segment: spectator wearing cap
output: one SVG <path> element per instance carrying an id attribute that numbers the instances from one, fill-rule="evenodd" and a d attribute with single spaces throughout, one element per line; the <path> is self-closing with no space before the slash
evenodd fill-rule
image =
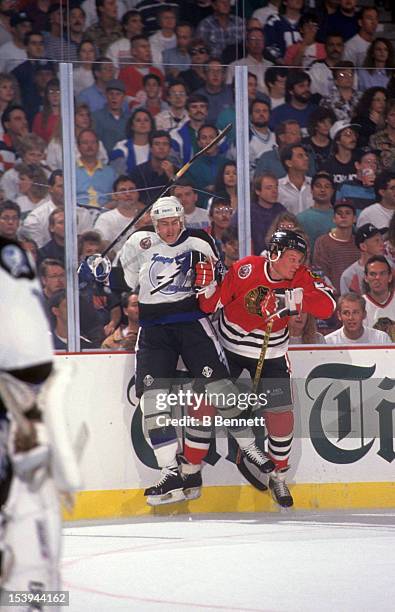
<path id="1" fill-rule="evenodd" d="M 356 34 L 346 42 L 345 47 L 344 59 L 351 61 L 354 65 L 359 67 L 363 65 L 365 57 L 370 45 L 374 39 L 377 28 L 379 24 L 379 10 L 374 6 L 363 6 L 358 15 L 358 22 L 359 30 L 357 34 Z"/>
<path id="2" fill-rule="evenodd" d="M 287 173 L 286 176 L 279 179 L 279 200 L 286 208 L 290 212 L 296 215 L 306 210 L 313 205 L 313 200 L 311 190 L 311 177 L 307 176 L 309 164 L 309 159 L 306 150 L 300 142 L 299 144 L 288 145 L 283 148 L 280 154 L 281 161 Z"/>
<path id="3" fill-rule="evenodd" d="M 315 241 L 321 236 L 328 233 L 333 228 L 333 208 L 332 204 L 335 191 L 335 186 L 332 177 L 328 174 L 323 172 L 319 172 L 312 177 L 311 186 L 311 190 L 313 201 L 313 205 L 297 215 L 297 220 L 303 228 L 308 236 L 310 243 L 311 251 L 314 251 Z"/>
<path id="4" fill-rule="evenodd" d="M 235 60 L 228 66 L 226 78 L 226 83 L 230 85 L 234 81 L 235 75 L 235 65 L 246 65 L 248 68 L 248 72 L 254 74 L 257 79 L 257 90 L 262 93 L 267 93 L 264 78 L 267 68 L 273 66 L 273 62 L 263 58 L 263 54 L 265 46 L 265 42 L 263 30 L 259 28 L 252 28 L 247 30 L 246 45 L 246 50 L 247 54 L 244 58 Z"/>
<path id="5" fill-rule="evenodd" d="M 126 128 L 130 114 L 129 110 L 124 110 L 125 90 L 125 86 L 123 82 L 117 78 L 106 83 L 106 93 L 107 103 L 104 108 L 98 110 L 93 113 L 93 127 L 100 141 L 102 141 L 108 154 L 110 154 L 113 148 L 118 141 L 122 140 L 126 132 Z"/>
<path id="6" fill-rule="evenodd" d="M 346 181 L 342 183 L 336 194 L 336 199 L 352 199 L 356 208 L 357 212 L 359 212 L 372 204 L 376 201 L 376 195 L 374 187 L 378 166 L 377 152 L 371 149 L 365 148 L 357 151 L 354 163 L 356 171 L 356 177 L 350 181 Z"/>
<path id="7" fill-rule="evenodd" d="M 332 150 L 332 142 L 329 134 L 331 128 L 335 122 L 336 118 L 332 110 L 319 107 L 311 113 L 308 124 L 309 137 L 303 139 L 303 143 L 309 153 L 313 156 L 316 168 L 320 170 L 322 165 L 323 165 L 330 155 Z"/>
<path id="8" fill-rule="evenodd" d="M 377 175 L 374 185 L 376 195 L 379 201 L 365 208 L 358 217 L 357 228 L 367 223 L 371 223 L 380 229 L 389 227 L 392 218 L 395 211 L 395 172 L 384 171 Z"/>
<path id="9" fill-rule="evenodd" d="M 192 40 L 193 30 L 191 24 L 184 22 L 182 22 L 177 24 L 175 31 L 176 37 L 176 46 L 164 50 L 162 54 L 162 60 L 163 68 L 165 71 L 167 79 L 172 78 L 178 78 L 181 71 L 189 69 L 191 64 L 191 56 L 189 52 L 189 47 Z"/>
<path id="10" fill-rule="evenodd" d="M 333 68 L 333 72 L 334 84 L 328 95 L 321 99 L 320 105 L 327 108 L 331 108 L 334 112 L 338 120 L 350 121 L 353 114 L 362 94 L 355 88 L 354 63 L 347 61 L 341 61 L 338 66 Z"/>
<path id="11" fill-rule="evenodd" d="M 381 319 L 386 318 L 390 319 L 393 325 L 395 322 L 395 303 L 394 282 L 392 270 L 390 265 L 386 258 L 382 255 L 376 255 L 369 258 L 365 265 L 364 287 L 366 292 L 363 295 L 366 301 L 367 318 L 366 319 L 367 324 L 372 327 Z"/>
<path id="12" fill-rule="evenodd" d="M 85 32 L 86 38 L 93 41 L 100 54 L 104 55 L 108 47 L 114 42 L 122 38 L 123 34 L 122 27 L 118 20 L 118 10 L 117 3 L 106 0 L 97 0 L 95 2 L 98 21 L 89 27 Z"/>
<path id="13" fill-rule="evenodd" d="M 334 144 L 334 153 L 326 162 L 322 164 L 321 170 L 333 176 L 333 179 L 338 189 L 344 181 L 350 181 L 356 178 L 356 169 L 354 163 L 354 154 L 357 144 L 359 125 L 353 124 L 348 121 L 343 120 L 341 121 L 336 121 L 330 129 L 329 133 L 330 137 Z"/>
<path id="14" fill-rule="evenodd" d="M 359 258 L 360 254 L 353 235 L 353 226 L 356 220 L 356 215 L 355 208 L 351 200 L 341 200 L 334 204 L 334 212 L 333 219 L 335 227 L 326 234 L 317 238 L 314 248 L 313 261 L 315 268 L 320 270 L 331 282 L 337 294 L 340 294 L 340 279 L 343 272 L 347 268 Z"/>
<path id="15" fill-rule="evenodd" d="M 196 31 L 197 36 L 203 39 L 208 46 L 213 57 L 220 57 L 222 53 L 228 45 L 234 44 L 242 40 L 244 31 L 244 23 L 242 18 L 237 16 L 231 15 L 231 5 L 230 0 L 212 0 L 212 6 L 214 13 L 203 19 L 199 24 Z"/>
<path id="16" fill-rule="evenodd" d="M 152 65 L 152 56 L 150 44 L 148 38 L 142 35 L 137 35 L 132 38 L 130 42 L 131 46 L 131 51 L 133 59 L 133 64 L 123 66 L 119 73 L 119 78 L 124 82 L 127 96 L 129 97 L 129 103 L 131 107 L 137 106 L 145 101 L 145 94 L 143 86 L 143 77 L 148 73 L 156 74 L 161 80 L 162 85 L 164 81 L 164 76 L 161 70 Z"/>
<path id="17" fill-rule="evenodd" d="M 314 61 L 319 60 L 324 60 L 326 56 L 325 48 L 324 44 L 316 41 L 316 37 L 318 30 L 318 18 L 316 14 L 311 12 L 303 14 L 299 22 L 299 29 L 302 40 L 293 44 L 288 46 L 284 57 L 284 65 L 295 66 L 305 68 L 309 68 Z"/>
<path id="18" fill-rule="evenodd" d="M 293 119 L 297 121 L 301 127 L 303 137 L 308 135 L 307 127 L 310 115 L 317 107 L 311 100 L 312 96 L 310 86 L 311 80 L 307 72 L 299 69 L 293 69 L 288 72 L 286 80 L 285 95 L 286 103 L 279 106 L 274 109 L 271 116 L 270 126 L 272 130 L 278 123 L 286 120 Z"/>
<path id="19" fill-rule="evenodd" d="M 191 57 L 191 67 L 180 72 L 178 78 L 184 82 L 189 92 L 192 93 L 204 86 L 205 80 L 204 65 L 209 61 L 209 47 L 202 38 L 193 38 L 188 48 L 188 52 Z"/>
<path id="20" fill-rule="evenodd" d="M 26 60 L 27 56 L 24 41 L 25 35 L 31 30 L 32 26 L 31 21 L 26 12 L 20 12 L 12 15 L 10 19 L 10 25 L 12 37 L 12 40 L 5 43 L 0 47 L 0 72 L 10 72 L 16 68 Z"/>
<path id="21" fill-rule="evenodd" d="M 94 79 L 94 84 L 82 90 L 77 99 L 77 103 L 87 103 L 92 113 L 104 107 L 107 103 L 106 92 L 106 86 L 108 82 L 114 79 L 115 70 L 110 58 L 103 56 L 99 56 L 92 66 L 92 70 Z"/>
<path id="22" fill-rule="evenodd" d="M 350 344 L 391 344 L 391 337 L 383 331 L 364 325 L 367 316 L 365 299 L 355 293 L 347 292 L 339 298 L 337 306 L 337 317 L 342 324 L 341 328 L 325 336 L 325 343 L 330 345 L 337 344 L 349 345 Z"/>
<path id="23" fill-rule="evenodd" d="M 361 294 L 364 292 L 363 282 L 365 273 L 365 265 L 370 257 L 384 254 L 384 245 L 383 234 L 386 230 L 380 230 L 370 223 L 368 223 L 359 227 L 355 235 L 355 243 L 360 251 L 360 255 L 359 259 L 349 266 L 342 274 L 340 281 L 340 290 L 341 294 L 352 291 Z"/>

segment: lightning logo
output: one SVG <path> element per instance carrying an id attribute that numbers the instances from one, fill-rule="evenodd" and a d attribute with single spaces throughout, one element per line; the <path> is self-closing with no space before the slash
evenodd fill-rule
<path id="1" fill-rule="evenodd" d="M 159 283 L 150 293 L 152 295 L 170 285 L 178 275 L 181 269 L 181 264 L 174 261 L 162 271 L 162 273 L 157 274 L 157 280 Z"/>
<path id="2" fill-rule="evenodd" d="M 153 254 L 152 263 L 150 270 L 150 279 L 152 287 L 150 294 L 153 295 L 159 292 L 168 294 L 191 292 L 191 253 L 187 252 L 179 255 L 173 258 L 160 256 L 159 254 Z"/>

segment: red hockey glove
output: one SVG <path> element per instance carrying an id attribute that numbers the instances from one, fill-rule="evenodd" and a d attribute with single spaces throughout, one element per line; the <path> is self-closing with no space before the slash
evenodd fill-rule
<path id="1" fill-rule="evenodd" d="M 209 261 L 205 261 L 201 262 L 198 262 L 195 267 L 195 275 L 194 286 L 199 289 L 205 288 L 212 284 L 215 279 L 215 272 L 213 264 Z"/>
<path id="2" fill-rule="evenodd" d="M 265 322 L 271 319 L 276 314 L 277 308 L 277 299 L 274 291 L 268 290 L 265 296 L 262 300 L 260 304 L 261 312 L 263 318 Z"/>

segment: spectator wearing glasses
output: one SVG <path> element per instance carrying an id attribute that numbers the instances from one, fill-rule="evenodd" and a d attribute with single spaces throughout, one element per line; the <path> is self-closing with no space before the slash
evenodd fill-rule
<path id="1" fill-rule="evenodd" d="M 221 198 L 214 197 L 210 199 L 208 211 L 209 217 L 211 224 L 208 230 L 208 232 L 213 238 L 222 261 L 224 261 L 224 256 L 222 240 L 222 235 L 225 230 L 229 229 L 233 212 L 230 202 Z"/>
<path id="2" fill-rule="evenodd" d="M 236 65 L 244 65 L 248 66 L 248 72 L 256 75 L 258 91 L 262 93 L 266 93 L 266 89 L 264 80 L 265 70 L 274 64 L 272 62 L 263 58 L 263 54 L 265 46 L 265 41 L 262 29 L 256 28 L 252 28 L 247 30 L 246 45 L 246 50 L 247 54 L 244 58 L 235 60 L 227 67 L 226 83 L 230 85 L 234 81 L 235 72 L 234 70 Z"/>
<path id="3" fill-rule="evenodd" d="M 191 58 L 191 64 L 189 68 L 180 72 L 178 76 L 185 84 L 189 92 L 192 93 L 205 85 L 206 79 L 205 80 L 204 65 L 209 61 L 209 54 L 208 47 L 203 39 L 199 38 L 193 38 L 188 48 L 188 52 Z"/>
<path id="4" fill-rule="evenodd" d="M 59 126 L 60 116 L 60 84 L 58 79 L 51 79 L 47 84 L 45 91 L 43 103 L 43 110 L 38 112 L 33 119 L 32 131 L 43 139 L 47 144 L 49 142 Z"/>
<path id="5" fill-rule="evenodd" d="M 167 95 L 166 100 L 168 104 L 168 108 L 162 111 L 155 116 L 155 124 L 157 129 L 167 130 L 180 129 L 189 118 L 186 108 L 187 94 L 186 88 L 183 82 L 179 80 L 174 80 L 169 85 L 167 89 Z"/>
<path id="6" fill-rule="evenodd" d="M 350 121 L 353 114 L 362 94 L 355 89 L 354 74 L 354 63 L 343 60 L 337 67 L 333 68 L 334 85 L 328 96 L 323 97 L 320 102 L 321 106 L 332 109 L 336 116 L 337 120 Z"/>

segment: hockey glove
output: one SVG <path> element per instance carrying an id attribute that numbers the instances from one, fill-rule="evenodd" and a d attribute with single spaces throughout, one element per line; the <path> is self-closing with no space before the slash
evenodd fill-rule
<path id="1" fill-rule="evenodd" d="M 260 303 L 261 314 L 265 322 L 267 322 L 276 316 L 278 303 L 276 296 L 274 291 L 268 290 L 264 297 Z"/>
<path id="2" fill-rule="evenodd" d="M 288 310 L 287 315 L 292 316 L 298 314 L 301 312 L 303 300 L 303 288 L 295 288 L 293 289 L 285 290 L 285 309 Z"/>

